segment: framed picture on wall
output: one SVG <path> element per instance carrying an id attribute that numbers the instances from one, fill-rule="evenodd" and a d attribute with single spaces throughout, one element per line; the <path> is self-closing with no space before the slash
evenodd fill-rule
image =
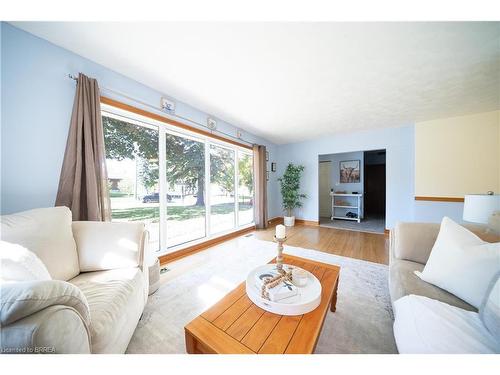
<path id="1" fill-rule="evenodd" d="M 271 170 L 272 172 L 276 172 L 276 162 L 272 162 L 271 165 Z"/>
<path id="2" fill-rule="evenodd" d="M 348 160 L 346 161 L 340 161 L 340 183 L 360 183 L 360 160 Z"/>

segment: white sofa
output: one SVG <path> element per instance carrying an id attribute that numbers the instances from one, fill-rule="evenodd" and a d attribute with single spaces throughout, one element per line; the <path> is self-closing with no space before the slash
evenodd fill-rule
<path id="1" fill-rule="evenodd" d="M 499 273 L 492 280 L 488 291 L 479 310 L 452 294 L 420 279 L 413 271 L 423 271 L 440 230 L 440 225 L 432 223 L 398 223 L 391 233 L 390 243 L 389 288 L 395 317 L 394 334 L 398 350 L 401 354 L 417 354 L 500 353 L 500 286 Z M 500 272 L 500 259 L 497 267 Z"/>
<path id="2" fill-rule="evenodd" d="M 1 325 L 1 350 L 5 353 L 53 352 L 58 353 L 124 353 L 140 318 L 148 295 L 148 274 L 144 259 L 145 247 L 148 241 L 148 233 L 142 223 L 73 222 L 70 210 L 66 206 L 31 210 L 1 217 L 1 241 L 21 245 L 33 252 L 40 258 L 51 276 L 51 280 L 30 280 L 2 283 L 0 315 Z"/>

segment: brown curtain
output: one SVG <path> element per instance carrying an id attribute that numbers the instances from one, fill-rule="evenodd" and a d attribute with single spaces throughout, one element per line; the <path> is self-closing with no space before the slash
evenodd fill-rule
<path id="1" fill-rule="evenodd" d="M 110 221 L 110 203 L 107 185 L 107 174 L 105 160 L 105 152 L 100 103 L 100 94 L 97 81 L 80 73 L 78 79 L 66 148 L 60 178 L 55 206 L 67 206 L 72 210 L 73 220 L 94 221 Z"/>
<path id="2" fill-rule="evenodd" d="M 254 187 L 255 193 L 254 216 L 255 225 L 257 229 L 263 229 L 268 227 L 267 198 L 267 178 L 266 147 L 261 145 L 253 145 L 254 167 Z"/>

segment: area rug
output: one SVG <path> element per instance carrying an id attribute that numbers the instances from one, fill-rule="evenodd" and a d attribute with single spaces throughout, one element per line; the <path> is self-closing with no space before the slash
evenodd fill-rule
<path id="1" fill-rule="evenodd" d="M 235 239 L 185 258 L 169 265 L 169 271 L 162 275 L 162 283 L 160 289 L 154 294 L 150 296 L 142 317 L 127 349 L 127 353 L 185 353 L 184 334 L 184 326 L 205 310 L 211 306 L 245 279 L 248 272 L 257 266 L 269 262 L 276 254 L 276 243 L 258 240 L 250 236 Z M 384 265 L 338 256 L 314 250 L 285 246 L 285 253 L 341 266 L 336 313 L 328 312 L 316 349 L 315 353 L 397 353 L 392 330 L 393 317 L 388 290 L 388 267 Z"/>

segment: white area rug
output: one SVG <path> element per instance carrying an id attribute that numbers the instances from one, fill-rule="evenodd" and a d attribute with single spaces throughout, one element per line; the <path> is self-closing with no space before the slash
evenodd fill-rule
<path id="1" fill-rule="evenodd" d="M 184 336 L 184 326 L 201 313 L 211 306 L 245 279 L 248 272 L 257 266 L 269 262 L 276 254 L 276 244 L 247 237 L 241 237 L 188 257 L 169 265 L 170 271 L 162 276 L 162 284 L 159 290 L 149 298 L 142 317 L 127 350 L 127 353 L 185 353 Z M 335 313 L 328 312 L 316 349 L 316 353 L 397 353 L 392 330 L 392 312 L 387 283 L 388 275 L 388 267 L 384 265 L 333 255 L 314 250 L 285 246 L 285 253 L 341 266 L 338 294 L 337 309 Z"/>

